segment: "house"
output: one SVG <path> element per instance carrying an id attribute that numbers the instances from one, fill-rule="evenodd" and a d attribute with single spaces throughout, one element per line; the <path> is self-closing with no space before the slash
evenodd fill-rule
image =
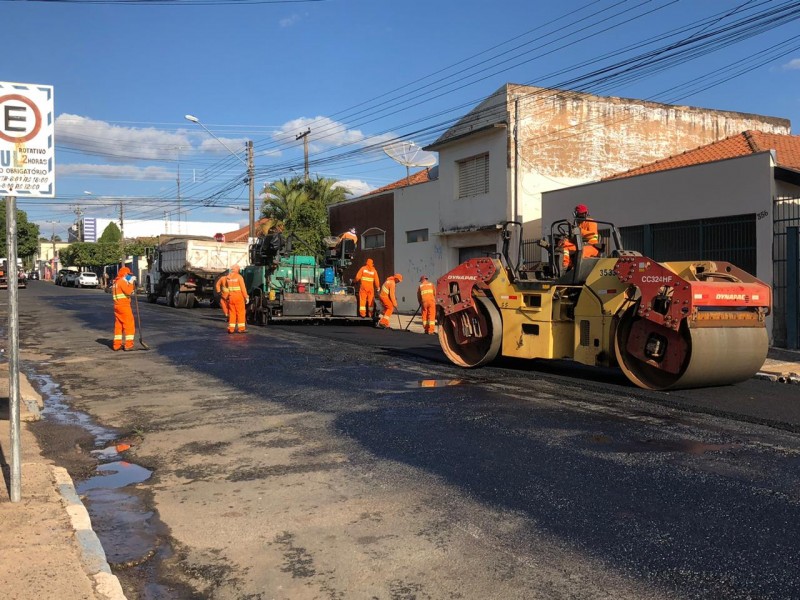
<path id="1" fill-rule="evenodd" d="M 499 251 L 502 222 L 513 220 L 523 222 L 527 239 L 542 235 L 542 193 L 588 183 L 749 130 L 757 130 L 771 134 L 789 134 L 791 125 L 787 119 L 691 107 L 510 84 L 505 84 L 459 120 L 425 150 L 439 152 L 438 179 L 424 185 L 401 188 L 394 192 L 394 269 L 408 276 L 422 270 L 434 279 L 469 258 Z M 412 311 L 416 306 L 415 294 L 409 294 L 399 308 Z M 417 242 L 427 231 L 427 242 Z"/>
<path id="2" fill-rule="evenodd" d="M 800 318 L 796 312 L 787 313 L 787 262 L 787 227 L 800 227 L 800 136 L 749 130 L 591 183 L 547 192 L 543 194 L 542 218 L 545 223 L 568 216 L 576 203 L 586 203 L 595 219 L 613 222 L 621 233 L 624 247 L 638 251 L 658 261 L 672 261 L 704 259 L 729 261 L 773 286 L 773 311 L 770 324 L 773 344 L 797 347 L 798 339 L 787 340 L 787 325 L 797 324 Z"/>
<path id="3" fill-rule="evenodd" d="M 402 197 L 409 190 L 436 180 L 438 169 L 434 167 L 416 173 L 370 192 L 365 195 L 329 206 L 329 219 L 331 232 L 337 235 L 354 227 L 359 237 L 359 243 L 356 249 L 353 263 L 344 273 L 345 280 L 354 278 L 359 268 L 365 263 L 367 258 L 372 258 L 381 280 L 397 271 L 395 264 L 395 251 L 396 237 L 402 234 L 395 221 L 397 198 Z M 411 291 L 407 283 L 398 290 L 400 303 L 403 293 Z M 413 297 L 416 303 L 416 286 L 411 293 L 405 295 L 409 298 Z M 408 271 L 399 271 L 407 278 Z"/>

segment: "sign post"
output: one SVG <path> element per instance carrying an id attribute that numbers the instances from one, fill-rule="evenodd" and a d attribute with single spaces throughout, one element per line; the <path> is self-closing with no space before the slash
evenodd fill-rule
<path id="1" fill-rule="evenodd" d="M 17 197 L 48 198 L 55 196 L 55 179 L 53 86 L 0 82 L 0 196 L 6 195 L 7 239 L 8 316 L 9 404 L 11 451 L 10 500 L 18 503 L 21 499 L 20 399 L 19 388 L 19 345 L 17 239 Z"/>

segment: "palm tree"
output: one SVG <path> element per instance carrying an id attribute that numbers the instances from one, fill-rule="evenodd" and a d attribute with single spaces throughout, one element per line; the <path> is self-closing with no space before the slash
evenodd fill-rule
<path id="1" fill-rule="evenodd" d="M 262 216 L 273 220 L 274 224 L 286 231 L 292 231 L 296 223 L 301 207 L 309 201 L 309 197 L 305 190 L 302 181 L 296 177 L 291 179 L 283 178 L 266 185 L 262 193 L 266 196 L 261 210 Z"/>

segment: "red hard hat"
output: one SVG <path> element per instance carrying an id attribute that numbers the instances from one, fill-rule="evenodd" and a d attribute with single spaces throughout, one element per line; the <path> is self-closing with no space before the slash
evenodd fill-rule
<path id="1" fill-rule="evenodd" d="M 576 215 L 581 214 L 585 214 L 589 212 L 589 210 L 587 206 L 583 204 L 579 204 L 575 207 L 574 211 Z"/>

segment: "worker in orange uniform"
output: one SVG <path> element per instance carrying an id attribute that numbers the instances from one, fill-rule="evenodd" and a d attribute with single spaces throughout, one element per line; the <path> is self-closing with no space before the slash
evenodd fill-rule
<path id="1" fill-rule="evenodd" d="M 351 228 L 350 230 L 343 233 L 339 236 L 338 243 L 340 243 L 345 240 L 349 240 L 353 242 L 355 248 L 356 244 L 357 246 L 358 238 L 355 228 Z"/>
<path id="2" fill-rule="evenodd" d="M 244 280 L 240 273 L 240 269 L 238 265 L 234 265 L 225 280 L 224 284 L 227 289 L 228 294 L 227 298 L 228 308 L 228 333 L 232 334 L 236 331 L 242 333 L 246 333 L 246 305 L 249 301 Z"/>
<path id="3" fill-rule="evenodd" d="M 115 319 L 114 326 L 114 335 L 112 348 L 115 352 L 121 349 L 128 351 L 134 350 L 135 323 L 131 306 L 131 297 L 135 292 L 135 279 L 129 268 L 123 267 L 119 271 L 112 284 L 112 295 Z"/>
<path id="4" fill-rule="evenodd" d="M 599 250 L 595 245 L 600 241 L 597 224 L 593 219 L 589 218 L 589 210 L 586 205 L 580 204 L 575 207 L 574 212 L 575 222 L 580 229 L 583 242 L 582 256 L 585 258 L 599 256 Z M 571 239 L 563 238 L 561 244 L 564 250 L 563 265 L 564 269 L 570 269 L 573 265 L 573 261 L 572 254 L 577 251 L 577 247 Z"/>
<path id="5" fill-rule="evenodd" d="M 436 312 L 435 293 L 435 287 L 428 279 L 426 275 L 421 275 L 420 282 L 417 293 L 418 301 L 421 308 L 424 332 L 427 334 L 435 334 L 435 316 Z"/>
<path id="6" fill-rule="evenodd" d="M 383 312 L 379 321 L 377 327 L 386 329 L 390 328 L 390 323 L 389 318 L 397 308 L 396 293 L 396 284 L 402 282 L 403 278 L 401 274 L 397 273 L 392 276 L 388 276 L 380 290 L 380 300 L 383 306 Z"/>
<path id="7" fill-rule="evenodd" d="M 362 317 L 371 317 L 373 313 L 374 300 L 376 291 L 380 289 L 380 282 L 378 273 L 374 265 L 373 259 L 368 258 L 365 265 L 361 267 L 356 275 L 354 280 L 360 284 L 359 291 L 359 315 Z"/>
<path id="8" fill-rule="evenodd" d="M 230 270 L 226 270 L 217 280 L 215 283 L 215 291 L 219 298 L 219 303 L 226 320 L 227 320 L 229 312 L 228 301 L 228 290 L 226 284 L 227 277 L 230 273 Z"/>

